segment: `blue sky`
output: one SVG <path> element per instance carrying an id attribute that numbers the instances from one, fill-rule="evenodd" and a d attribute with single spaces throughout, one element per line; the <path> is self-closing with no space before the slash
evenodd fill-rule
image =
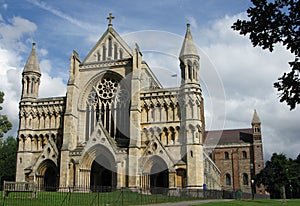
<path id="1" fill-rule="evenodd" d="M 18 102 L 20 98 L 21 84 L 21 73 L 30 52 L 32 41 L 37 43 L 39 60 L 42 73 L 42 81 L 40 89 L 40 97 L 61 96 L 65 94 L 69 71 L 69 60 L 72 50 L 77 50 L 82 61 L 108 27 L 106 18 L 111 11 L 115 17 L 113 23 L 115 30 L 132 46 L 136 41 L 140 46 L 145 59 L 158 77 L 164 86 L 176 86 L 176 81 L 169 76 L 179 71 L 177 58 L 186 27 L 186 23 L 191 23 L 192 35 L 197 45 L 201 58 L 201 84 L 204 91 L 206 121 L 209 129 L 236 128 L 249 128 L 254 108 L 258 111 L 262 124 L 265 158 L 269 158 L 273 152 L 282 152 L 294 158 L 298 155 L 300 146 L 299 134 L 300 108 L 290 112 L 285 104 L 279 103 L 277 93 L 272 86 L 279 76 L 288 70 L 288 61 L 292 59 L 291 55 L 280 45 L 275 48 L 275 52 L 270 53 L 259 48 L 253 48 L 247 37 L 243 37 L 229 28 L 237 18 L 246 18 L 245 12 L 251 5 L 250 0 L 194 0 L 132 1 L 112 1 L 24 0 L 0 0 L 0 89 L 6 92 L 4 110 L 15 126 L 10 133 L 15 136 L 18 128 Z"/>

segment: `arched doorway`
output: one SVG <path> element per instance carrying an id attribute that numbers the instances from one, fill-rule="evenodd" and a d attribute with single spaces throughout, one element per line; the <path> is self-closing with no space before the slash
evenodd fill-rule
<path id="1" fill-rule="evenodd" d="M 50 191 L 55 191 L 58 189 L 58 185 L 59 175 L 58 170 L 56 165 L 53 161 L 48 159 L 49 160 L 42 161 L 37 170 L 38 173 L 36 177 L 37 179 L 37 183 L 39 188 L 43 190 Z"/>
<path id="2" fill-rule="evenodd" d="M 167 165 L 163 159 L 157 156 L 152 157 L 147 163 L 147 167 L 149 167 L 151 168 L 149 172 L 150 172 L 150 192 L 153 194 L 161 194 L 166 193 L 169 187 L 169 170 L 167 166 Z"/>
<path id="3" fill-rule="evenodd" d="M 164 193 L 162 192 L 166 190 L 164 189 L 169 187 L 169 173 L 167 169 L 161 172 L 157 173 L 155 173 L 150 175 L 150 183 L 151 193 Z"/>
<path id="4" fill-rule="evenodd" d="M 91 169 L 90 178 L 90 182 L 91 190 L 94 191 L 112 191 L 115 189 L 116 185 L 116 174 L 113 170 L 112 164 L 111 163 L 108 158 L 104 157 L 106 156 L 100 155 L 102 156 L 99 156 L 93 161 Z"/>
<path id="5" fill-rule="evenodd" d="M 54 166 L 49 166 L 46 170 L 44 176 L 44 187 L 46 191 L 55 191 L 57 190 L 58 180 L 57 172 L 56 168 L 52 167 Z"/>

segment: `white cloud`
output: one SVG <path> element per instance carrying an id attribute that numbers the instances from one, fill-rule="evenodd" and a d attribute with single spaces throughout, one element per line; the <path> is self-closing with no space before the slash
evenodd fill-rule
<path id="1" fill-rule="evenodd" d="M 5 48 L 19 52 L 23 52 L 26 51 L 26 47 L 21 41 L 23 36 L 25 35 L 30 38 L 30 37 L 37 28 L 36 24 L 33 23 L 26 19 L 19 17 L 13 17 L 8 23 L 4 22 L 0 23 L 0 27 L 1 45 L 4 49 Z"/>
<path id="2" fill-rule="evenodd" d="M 8 6 L 8 4 L 5 3 L 1 6 L 5 9 L 3 10 L 7 10 Z"/>
<path id="3" fill-rule="evenodd" d="M 265 159 L 267 159 L 275 152 L 282 152 L 295 159 L 299 152 L 299 147 L 289 145 L 300 145 L 298 135 L 300 131 L 299 125 L 300 119 L 300 108 L 289 112 L 289 108 L 284 104 L 279 103 L 277 93 L 273 87 L 273 83 L 289 68 L 288 63 L 292 58 L 291 54 L 284 48 L 280 45 L 276 46 L 273 54 L 260 48 L 253 48 L 251 43 L 247 37 L 241 36 L 230 28 L 236 18 L 245 18 L 243 13 L 236 16 L 227 16 L 214 22 L 211 27 L 195 32 L 201 36 L 201 40 L 194 37 L 194 40 L 201 41 L 202 48 L 211 61 L 223 82 L 226 95 L 226 128 L 240 128 L 251 127 L 252 114 L 254 109 L 257 109 L 259 115 L 262 121 L 263 138 L 265 151 Z M 202 64 L 206 65 L 205 59 Z"/>
<path id="4" fill-rule="evenodd" d="M 38 28 L 34 23 L 20 17 L 14 17 L 9 23 L 3 22 L 0 25 L 0 36 L 1 34 L 0 43 L 0 80 L 1 78 L 0 85 L 1 91 L 5 92 L 3 107 L 3 113 L 6 114 L 13 125 L 13 129 L 7 134 L 15 136 L 18 128 L 18 114 L 19 110 L 18 107 L 21 96 L 21 81 L 22 77 L 21 75 L 25 63 L 29 55 L 27 47 L 23 42 L 33 41 L 31 39 L 32 33 Z M 51 69 L 51 65 L 47 59 L 41 59 L 41 66 L 45 68 L 42 75 L 42 81 L 40 91 L 41 96 L 47 96 L 44 94 L 55 96 L 64 94 L 66 86 L 63 83 L 62 79 L 58 78 L 53 78 L 49 76 Z M 46 50 L 41 49 L 42 56 L 47 54 Z M 21 58 L 24 54 L 25 58 Z M 26 54 L 23 53 L 27 50 Z"/>

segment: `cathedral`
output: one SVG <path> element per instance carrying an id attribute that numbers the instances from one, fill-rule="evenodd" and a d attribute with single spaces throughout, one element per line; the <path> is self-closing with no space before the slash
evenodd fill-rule
<path id="1" fill-rule="evenodd" d="M 190 25 L 187 24 L 186 32 L 179 55 L 181 75 L 181 85 L 176 88 L 164 88 L 144 60 L 138 45 L 131 49 L 113 27 L 112 21 L 114 17 L 110 13 L 107 29 L 85 58 L 81 61 L 77 52 L 73 50 L 70 60 L 69 76 L 66 95 L 62 97 L 38 98 L 41 74 L 34 42 L 22 74 L 22 92 L 19 108 L 19 124 L 16 181 L 33 181 L 42 190 L 50 190 L 62 186 L 93 189 L 100 187 L 122 188 L 127 187 L 133 190 L 144 189 L 150 192 L 155 188 L 213 189 L 218 190 L 225 189 L 251 191 L 251 180 L 263 167 L 263 159 L 260 122 L 258 115 L 254 112 L 251 128 L 223 131 L 205 131 L 204 101 L 199 79 L 200 58 L 191 34 Z M 205 144 L 218 136 L 222 138 L 214 148 Z"/>

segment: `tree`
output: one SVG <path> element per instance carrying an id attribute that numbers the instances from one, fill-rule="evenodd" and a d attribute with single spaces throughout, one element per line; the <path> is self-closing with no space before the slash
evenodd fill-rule
<path id="1" fill-rule="evenodd" d="M 2 180 L 4 176 L 5 177 L 13 177 L 14 180 L 16 170 L 16 166 L 17 150 L 17 141 L 14 137 L 10 136 L 1 141 L 0 144 L 0 176 Z"/>
<path id="2" fill-rule="evenodd" d="M 272 1 L 262 0 L 251 0 L 254 6 L 249 8 L 247 11 L 248 16 L 251 20 L 238 20 L 233 24 L 232 28 L 238 31 L 242 35 L 250 34 L 249 37 L 254 47 L 255 46 L 259 46 L 272 52 L 274 49 L 274 45 L 281 42 L 295 57 L 293 61 L 289 62 L 291 71 L 283 74 L 278 80 L 280 81 L 274 83 L 274 86 L 280 94 L 280 102 L 286 102 L 292 111 L 300 102 L 300 79 L 299 75 L 300 71 L 300 4 L 299 0 L 276 0 Z"/>
<path id="3" fill-rule="evenodd" d="M 2 115 L 0 112 L 0 140 L 2 138 L 4 133 L 8 132 L 12 127 L 12 125 L 9 121 L 6 115 Z M 4 101 L 4 93 L 0 91 L 0 103 L 1 105 Z M 0 105 L 0 111 L 3 109 Z"/>
<path id="4" fill-rule="evenodd" d="M 299 197 L 300 179 L 300 163 L 298 157 L 296 160 L 288 159 L 284 154 L 280 154 L 274 153 L 271 158 L 271 160 L 267 161 L 265 168 L 260 171 L 255 177 L 255 181 L 257 185 L 263 184 L 266 188 L 266 189 L 270 194 L 272 198 L 280 198 L 285 199 L 287 195 L 287 197 Z"/>

